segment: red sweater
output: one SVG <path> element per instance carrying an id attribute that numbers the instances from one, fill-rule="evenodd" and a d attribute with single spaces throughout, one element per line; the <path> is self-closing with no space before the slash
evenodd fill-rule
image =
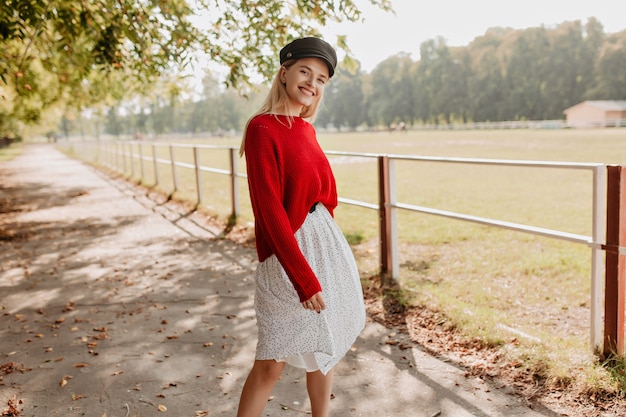
<path id="1" fill-rule="evenodd" d="M 337 203 L 337 196 L 335 180 L 328 161 L 317 141 L 314 127 L 302 118 L 294 117 L 290 125 L 286 116 L 264 114 L 251 119 L 246 132 L 245 150 L 249 190 L 255 221 L 256 245 L 259 261 L 263 261 L 274 253 L 294 285 L 301 301 L 307 300 L 321 290 L 320 283 L 302 253 L 293 234 L 301 227 L 312 205 L 317 202 L 323 203 L 332 215 Z"/>

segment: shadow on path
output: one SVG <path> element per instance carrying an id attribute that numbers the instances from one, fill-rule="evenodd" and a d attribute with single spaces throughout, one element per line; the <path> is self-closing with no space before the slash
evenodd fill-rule
<path id="1" fill-rule="evenodd" d="M 188 212 L 180 212 L 176 205 L 150 200 L 144 190 L 105 175 L 56 151 L 52 146 L 27 146 L 23 155 L 0 166 L 0 399 L 4 405 L 13 396 L 22 400 L 23 416 L 186 416 L 234 416 L 241 387 L 253 360 L 256 338 L 253 303 L 255 251 L 216 237 L 222 230 Z M 537 412 L 503 391 L 465 377 L 464 371 L 430 356 L 414 345 L 404 350 L 384 342 L 396 332 L 369 319 L 365 330 L 345 359 L 338 366 L 332 409 L 335 416 L 390 417 L 472 416 L 483 417 L 551 416 L 555 414 Z M 301 416 L 309 408 L 302 371 L 287 367 L 263 416 Z"/>

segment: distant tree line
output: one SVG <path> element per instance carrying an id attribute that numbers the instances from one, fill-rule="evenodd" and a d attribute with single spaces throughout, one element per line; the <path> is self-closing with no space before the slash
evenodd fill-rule
<path id="1" fill-rule="evenodd" d="M 457 122 L 478 122 L 516 120 L 546 120 L 563 118 L 563 110 L 581 101 L 591 99 L 626 99 L 626 31 L 606 35 L 601 24 L 592 17 L 584 26 L 580 21 L 562 23 L 554 28 L 539 27 L 520 30 L 493 28 L 464 47 L 449 47 L 443 39 L 428 40 L 420 45 L 420 60 L 414 61 L 406 53 L 393 56 L 381 63 L 369 74 L 341 69 L 326 93 L 326 111 L 319 123 L 341 127 L 354 128 L 364 124 L 368 126 L 387 125 L 400 122 L 435 124 Z"/>
<path id="2" fill-rule="evenodd" d="M 347 65 L 341 65 L 325 92 L 324 106 L 317 121 L 318 126 L 350 130 L 361 127 L 389 126 L 396 123 L 417 124 L 437 124 L 515 120 L 543 120 L 562 119 L 564 109 L 586 99 L 626 100 L 626 31 L 606 35 L 600 22 L 592 18 L 584 24 L 579 21 L 563 23 L 553 28 L 539 27 L 517 30 L 506 28 L 492 28 L 466 46 L 450 48 L 442 38 L 429 40 L 420 45 L 420 58 L 415 62 L 407 53 L 392 56 L 379 64 L 369 73 L 362 71 L 357 61 Z M 217 81 L 206 78 L 199 99 L 184 99 L 175 95 L 166 100 L 154 100 L 137 112 L 129 112 L 123 117 L 116 116 L 117 108 L 111 107 L 105 125 L 107 133 L 151 132 L 156 134 L 176 132 L 187 133 L 226 130 L 240 130 L 264 93 L 253 93 L 245 100 L 231 90 L 220 90 Z"/>

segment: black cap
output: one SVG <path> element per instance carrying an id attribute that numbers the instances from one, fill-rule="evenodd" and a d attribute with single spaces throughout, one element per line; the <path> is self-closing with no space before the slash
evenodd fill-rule
<path id="1" fill-rule="evenodd" d="M 313 37 L 302 38 L 296 39 L 281 49 L 280 54 L 280 62 L 282 65 L 285 61 L 293 59 L 310 58 L 319 58 L 325 61 L 328 67 L 330 77 L 334 76 L 334 71 L 337 64 L 337 56 L 335 51 L 330 44 L 321 39 Z"/>

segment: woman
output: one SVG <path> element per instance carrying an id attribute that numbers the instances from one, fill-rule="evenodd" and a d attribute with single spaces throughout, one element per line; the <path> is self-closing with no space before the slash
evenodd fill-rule
<path id="1" fill-rule="evenodd" d="M 337 204 L 336 184 L 328 161 L 317 141 L 315 129 L 311 124 L 317 112 L 326 85 L 333 75 L 337 62 L 336 52 L 329 44 L 318 38 L 308 37 L 294 40 L 280 51 L 280 66 L 263 107 L 248 121 L 240 151 L 246 158 L 249 189 L 255 221 L 256 244 L 259 261 L 255 276 L 256 283 L 255 306 L 259 334 L 255 362 L 243 386 L 237 417 L 260 417 L 271 393 L 286 363 L 306 370 L 307 387 L 313 417 L 328 417 L 334 365 L 345 355 L 364 327 L 365 313 L 359 276 L 351 249 L 331 216 Z"/>

